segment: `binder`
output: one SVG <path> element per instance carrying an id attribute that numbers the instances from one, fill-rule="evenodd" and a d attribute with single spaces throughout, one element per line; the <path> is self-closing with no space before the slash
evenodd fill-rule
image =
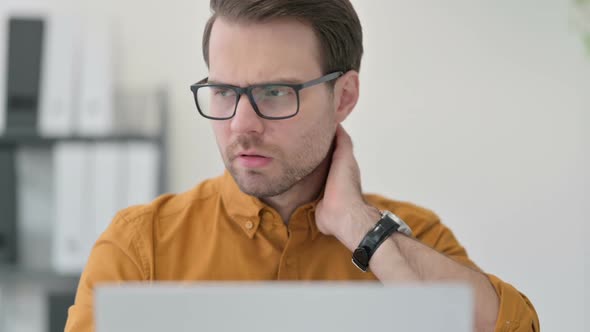
<path id="1" fill-rule="evenodd" d="M 21 332 L 44 331 L 44 319 L 33 319 L 36 317 L 45 317 L 47 308 L 44 306 L 44 302 L 39 287 L 31 287 L 30 283 L 20 283 L 18 282 L 4 289 L 6 306 L 0 309 L 5 311 L 4 322 L 4 326 L 0 326 L 3 331 L 17 331 Z"/>
<path id="2" fill-rule="evenodd" d="M 51 292 L 47 294 L 46 303 L 47 310 L 48 316 L 46 322 L 48 322 L 48 329 L 45 331 L 52 332 L 63 332 L 64 330 L 68 315 L 68 310 L 70 306 L 74 304 L 75 298 L 75 292 L 69 292 L 62 291 L 58 292 Z"/>
<path id="3" fill-rule="evenodd" d="M 6 101 L 5 97 L 6 93 L 6 80 L 8 68 L 7 60 L 8 40 L 8 26 L 5 22 L 5 17 L 6 13 L 4 13 L 2 8 L 0 8 L 0 135 L 4 135 L 3 134 L 5 130 L 6 114 Z"/>
<path id="4" fill-rule="evenodd" d="M 88 241 L 88 251 L 90 251 L 92 246 L 108 226 L 117 212 L 125 207 L 126 186 L 124 170 L 125 144 L 121 143 L 95 143 L 92 147 L 91 177 L 92 181 L 91 208 L 88 221 L 92 223 L 87 226 L 90 231 Z"/>
<path id="5" fill-rule="evenodd" d="M 51 10 L 51 7 L 44 1 L 3 0 L 0 3 L 0 135 L 5 134 L 7 130 L 7 119 L 8 89 L 9 53 L 9 38 L 10 18 L 29 20 L 43 20 Z M 31 127 L 26 129 L 31 130 L 36 128 Z M 37 49 L 40 45 L 33 45 Z"/>
<path id="6" fill-rule="evenodd" d="M 16 179 L 14 148 L 11 146 L 0 146 L 0 189 L 0 211 L 2 211 L 0 218 L 0 263 L 7 263 L 14 264 L 17 260 L 17 245 L 16 240 L 17 236 L 16 193 Z"/>
<path id="7" fill-rule="evenodd" d="M 41 83 L 41 99 L 39 119 L 39 131 L 42 136 L 51 137 L 72 135 L 74 130 L 75 108 L 78 106 L 74 104 L 75 98 L 78 94 L 78 85 L 80 64 L 81 40 L 81 22 L 73 16 L 54 14 L 48 17 L 46 24 L 46 41 L 44 49 L 43 72 Z"/>
<path id="8" fill-rule="evenodd" d="M 113 133 L 115 124 L 113 105 L 112 42 L 110 26 L 107 20 L 92 19 L 86 22 L 82 49 L 79 105 L 78 134 L 83 135 L 101 136 Z"/>
<path id="9" fill-rule="evenodd" d="M 162 115 L 160 110 L 161 96 L 156 90 L 150 89 L 131 89 L 133 90 L 119 91 L 115 94 L 116 131 L 123 133 L 141 135 L 149 137 L 156 137 L 161 131 L 162 125 Z"/>
<path id="10" fill-rule="evenodd" d="M 5 330 L 5 319 L 4 317 L 6 316 L 5 309 L 8 305 L 8 301 L 5 301 L 7 300 L 3 298 L 3 290 L 1 286 L 0 289 L 0 328 L 1 330 Z"/>
<path id="11" fill-rule="evenodd" d="M 148 203 L 154 199 L 158 193 L 158 184 L 160 179 L 159 168 L 159 163 L 160 157 L 158 147 L 155 143 L 143 142 L 131 142 L 127 144 L 127 160 L 126 167 L 127 191 L 125 205 L 128 206 Z"/>
<path id="12" fill-rule="evenodd" d="M 5 111 L 5 132 L 19 134 L 34 134 L 37 128 L 39 100 L 42 51 L 44 32 L 44 22 L 42 18 L 18 17 L 11 17 L 8 23 L 8 50 L 7 59 L 8 67 L 6 80 Z"/>
<path id="13" fill-rule="evenodd" d="M 57 144 L 54 148 L 55 221 L 52 245 L 52 264 L 56 272 L 63 274 L 80 274 L 89 254 L 88 235 L 89 230 L 85 223 L 92 219 L 90 204 L 93 199 L 89 170 L 90 160 L 88 143 L 74 142 L 65 142 Z"/>
<path id="14" fill-rule="evenodd" d="M 51 149 L 40 147 L 27 147 L 19 147 L 16 152 L 17 192 L 17 216 L 18 232 L 17 241 L 18 263 L 24 270 L 37 271 L 48 271 L 51 267 L 52 236 L 54 219 L 53 178 L 49 175 L 53 173 L 53 157 Z"/>

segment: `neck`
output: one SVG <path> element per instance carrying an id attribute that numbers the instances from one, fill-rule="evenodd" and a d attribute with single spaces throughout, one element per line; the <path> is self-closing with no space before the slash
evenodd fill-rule
<path id="1" fill-rule="evenodd" d="M 268 205 L 273 208 L 278 212 L 285 223 L 287 224 L 292 214 L 297 208 L 318 198 L 324 186 L 329 171 L 330 161 L 331 158 L 326 157 L 314 171 L 298 182 L 291 188 L 285 192 L 277 196 L 262 198 L 261 200 Z"/>

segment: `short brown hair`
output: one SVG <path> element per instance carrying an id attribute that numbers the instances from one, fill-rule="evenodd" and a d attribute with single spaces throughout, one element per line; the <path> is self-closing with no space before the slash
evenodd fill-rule
<path id="1" fill-rule="evenodd" d="M 205 62 L 209 67 L 209 41 L 213 25 L 218 16 L 248 22 L 262 22 L 277 18 L 293 18 L 310 24 L 318 37 L 322 59 L 322 68 L 325 73 L 336 71 L 360 70 L 361 60 L 363 52 L 362 35 L 362 28 L 357 14 L 349 0 L 210 0 L 210 6 L 213 14 L 206 24 L 203 39 L 203 54 Z"/>

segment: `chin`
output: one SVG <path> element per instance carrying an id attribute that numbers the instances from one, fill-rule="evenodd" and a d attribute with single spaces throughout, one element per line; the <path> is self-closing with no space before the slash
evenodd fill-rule
<path id="1" fill-rule="evenodd" d="M 261 198 L 273 197 L 282 194 L 290 188 L 285 189 L 277 186 L 271 182 L 267 182 L 261 183 L 262 182 L 254 183 L 244 183 L 241 181 L 236 181 L 241 191 L 246 194 L 254 197 Z"/>
<path id="2" fill-rule="evenodd" d="M 253 169 L 243 168 L 235 163 L 230 163 L 226 167 L 234 179 L 241 191 L 249 195 L 260 198 L 274 197 L 282 194 L 288 191 L 301 182 L 312 178 L 323 182 L 324 179 L 317 179 L 325 170 L 329 161 L 328 157 L 324 155 L 322 158 L 316 161 L 307 160 L 299 163 L 294 162 L 290 164 L 279 163 L 274 163 L 269 167 L 261 169 Z"/>
<path id="3" fill-rule="evenodd" d="M 240 189 L 244 193 L 258 198 L 273 197 L 279 195 L 289 190 L 296 182 L 285 176 L 277 177 L 270 176 L 260 171 L 241 169 L 237 170 L 233 169 L 228 169 Z"/>

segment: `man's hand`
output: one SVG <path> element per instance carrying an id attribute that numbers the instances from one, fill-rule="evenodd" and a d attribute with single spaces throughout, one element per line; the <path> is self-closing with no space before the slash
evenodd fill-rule
<path id="1" fill-rule="evenodd" d="M 355 248 L 366 233 L 380 218 L 379 211 L 365 203 L 362 193 L 359 167 L 353 153 L 353 146 L 351 138 L 340 124 L 336 130 L 335 147 L 330 168 L 325 187 L 323 199 L 318 204 L 316 210 L 316 222 L 319 230 L 326 235 L 333 235 L 346 245 L 351 251 Z"/>
<path id="2" fill-rule="evenodd" d="M 475 326 L 477 331 L 492 331 L 496 323 L 499 305 L 499 298 L 486 276 L 480 272 L 464 266 L 413 239 L 397 233 L 383 243 L 371 259 L 370 269 L 381 282 L 404 281 L 455 281 L 468 283 L 474 288 L 476 303 L 476 315 Z M 336 131 L 335 148 L 326 184 L 323 198 L 318 204 L 316 210 L 316 224 L 323 234 L 334 236 L 352 252 L 368 231 L 373 227 L 380 217 L 379 211 L 365 202 L 362 195 L 359 166 L 354 156 L 351 138 L 340 125 Z"/>

